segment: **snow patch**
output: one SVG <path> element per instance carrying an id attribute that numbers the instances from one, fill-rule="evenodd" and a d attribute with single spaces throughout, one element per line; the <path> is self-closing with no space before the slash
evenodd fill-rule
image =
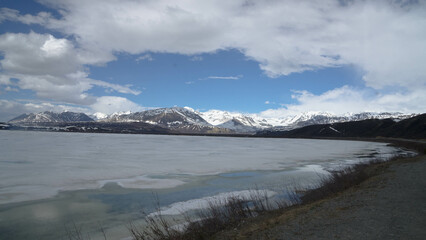
<path id="1" fill-rule="evenodd" d="M 95 120 L 106 119 L 109 115 L 104 113 L 98 112 L 95 113 L 90 116 Z"/>
<path id="2" fill-rule="evenodd" d="M 338 133 L 342 133 L 341 132 L 334 128 L 330 126 L 329 128 L 334 131 Z"/>
<path id="3" fill-rule="evenodd" d="M 258 197 L 262 198 L 266 195 L 269 198 L 276 195 L 277 193 L 273 191 L 267 190 L 244 190 L 242 191 L 238 191 L 222 193 L 212 196 L 196 199 L 194 199 L 182 202 L 177 202 L 170 205 L 169 206 L 152 213 L 148 216 L 155 216 L 160 214 L 163 215 L 179 215 L 185 212 L 193 210 L 202 209 L 208 208 L 212 202 L 214 205 L 222 205 L 226 204 L 227 200 L 233 198 L 243 200 L 249 200 L 254 197 Z"/>
<path id="4" fill-rule="evenodd" d="M 105 187 L 104 186 L 108 183 L 115 183 L 120 186 L 124 188 L 145 189 L 160 189 L 177 187 L 177 186 L 185 184 L 183 181 L 175 179 L 164 179 L 152 178 L 145 176 L 136 176 L 138 177 L 119 179 L 102 180 L 98 181 L 99 188 Z"/>

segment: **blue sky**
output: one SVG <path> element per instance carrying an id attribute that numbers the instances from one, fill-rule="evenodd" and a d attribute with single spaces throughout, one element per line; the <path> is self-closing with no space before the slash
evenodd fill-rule
<path id="1" fill-rule="evenodd" d="M 248 60 L 243 54 L 233 49 L 207 54 L 202 54 L 195 56 L 189 56 L 174 54 L 161 54 L 150 53 L 139 56 L 119 55 L 117 61 L 110 62 L 107 66 L 95 67 L 90 69 L 91 77 L 98 79 L 104 79 L 117 84 L 131 84 L 143 93 L 136 96 L 128 96 L 132 101 L 142 103 L 146 106 L 158 107 L 183 106 L 189 106 L 203 111 L 211 109 L 218 109 L 230 111 L 239 111 L 251 113 L 256 113 L 271 108 L 271 105 L 279 106 L 279 104 L 292 102 L 291 90 L 307 90 L 316 94 L 320 94 L 330 89 L 342 86 L 346 84 L 357 85 L 362 83 L 354 70 L 348 66 L 324 69 L 274 78 L 267 77 L 259 68 L 258 63 L 252 60 Z M 92 92 L 99 96 L 106 93 L 101 87 Z M 146 59 L 137 61 L 141 56 Z"/>
<path id="2" fill-rule="evenodd" d="M 0 0 L 0 121 L 6 121 L 19 114 L 49 110 L 93 112 L 139 111 L 147 108 L 181 106 L 188 106 L 200 111 L 215 109 L 246 113 L 255 113 L 265 117 L 284 117 L 308 111 L 323 111 L 339 114 L 364 111 L 425 112 L 426 92 L 426 28 L 426 4 L 407 1 L 322 1 L 318 3 L 311 1 L 249 1 L 237 0 L 227 3 L 220 1 L 125 1 L 42 0 L 38 1 Z"/>

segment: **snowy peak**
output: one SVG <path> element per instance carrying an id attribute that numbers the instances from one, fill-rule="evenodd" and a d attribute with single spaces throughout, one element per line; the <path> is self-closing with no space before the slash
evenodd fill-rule
<path id="1" fill-rule="evenodd" d="M 97 112 L 95 113 L 90 115 L 91 118 L 95 120 L 99 120 L 107 118 L 108 116 L 107 114 L 99 112 Z"/>
<path id="2" fill-rule="evenodd" d="M 171 126 L 184 124 L 199 125 L 207 126 L 209 124 L 193 110 L 188 108 L 175 107 L 171 108 L 162 108 L 133 113 L 112 115 L 105 119 L 103 121 L 114 122 L 144 122 L 152 124 L 158 124 L 167 126 Z"/>
<path id="3" fill-rule="evenodd" d="M 383 119 L 390 118 L 397 121 L 415 116 L 415 114 L 389 113 L 375 113 L 371 112 L 357 113 L 349 113 L 341 115 L 338 115 L 327 112 L 307 112 L 280 118 L 266 118 L 256 114 L 249 114 L 245 115 L 240 113 L 234 113 L 217 110 L 211 110 L 209 111 L 199 113 L 206 121 L 215 126 L 231 129 L 242 132 L 251 132 L 256 130 L 271 129 L 288 130 L 316 124 L 323 124 L 352 121 L 357 121 L 369 119 Z"/>
<path id="4" fill-rule="evenodd" d="M 234 113 L 225 111 L 217 110 L 210 110 L 206 112 L 199 112 L 198 114 L 208 122 L 212 125 L 217 126 L 232 126 L 236 124 L 239 125 L 244 125 L 248 127 L 255 128 L 262 128 L 273 127 L 265 119 L 261 118 L 256 115 L 251 115 L 247 114 L 247 115 L 239 113 Z"/>
<path id="5" fill-rule="evenodd" d="M 258 128 L 251 125 L 246 124 L 236 118 L 234 118 L 224 123 L 217 125 L 217 127 L 228 129 L 231 129 L 238 132 L 248 133 L 253 132 L 253 133 L 257 131 L 258 129 Z"/>
<path id="6" fill-rule="evenodd" d="M 348 119 L 349 117 L 350 121 L 355 121 L 369 119 L 383 119 L 390 118 L 396 121 L 397 121 L 413 117 L 417 115 L 418 114 L 405 114 L 396 112 L 396 113 L 383 112 L 381 113 L 368 112 L 364 112 L 362 113 L 352 114 L 348 114 Z"/>
<path id="7" fill-rule="evenodd" d="M 45 112 L 37 113 L 23 114 L 9 121 L 9 123 L 37 123 L 58 122 L 56 123 L 65 122 L 86 122 L 93 121 L 93 119 L 86 115 L 87 114 L 81 113 L 67 112 L 57 113 L 46 111 Z"/>
<path id="8" fill-rule="evenodd" d="M 218 110 L 210 110 L 206 112 L 199 112 L 198 114 L 209 123 L 214 126 L 222 124 L 233 119 L 235 115 L 229 112 Z"/>
<path id="9" fill-rule="evenodd" d="M 226 134 L 232 133 L 231 129 L 226 129 L 213 126 L 203 119 L 197 112 L 192 109 L 188 107 L 183 108 L 181 107 L 174 107 L 170 108 L 162 108 L 133 113 L 116 115 L 109 116 L 109 117 L 99 121 L 110 122 L 144 122 L 149 124 L 156 125 L 170 129 L 176 131 L 183 133 L 203 133 Z"/>
<path id="10" fill-rule="evenodd" d="M 216 110 L 212 110 L 205 112 L 199 112 L 189 107 L 173 107 L 171 108 L 161 108 L 132 113 L 133 112 L 119 112 L 109 115 L 98 113 L 91 115 L 97 122 L 104 123 L 146 123 L 182 133 L 253 133 L 260 130 L 289 130 L 310 125 L 335 123 L 371 119 L 384 119 L 389 118 L 398 121 L 415 116 L 417 114 L 387 113 L 388 112 L 380 113 L 367 112 L 361 113 L 350 113 L 339 115 L 326 112 L 307 112 L 280 118 L 269 118 L 256 114 L 246 114 Z M 43 112 L 35 114 L 24 114 L 16 118 L 9 121 L 9 123 L 49 123 L 80 122 L 93 121 L 93 119 L 83 113 L 63 112 L 64 113 Z"/>

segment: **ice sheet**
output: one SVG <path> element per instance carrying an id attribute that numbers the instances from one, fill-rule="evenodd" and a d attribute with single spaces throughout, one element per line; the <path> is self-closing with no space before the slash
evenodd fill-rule
<path id="1" fill-rule="evenodd" d="M 393 153 L 394 149 L 380 143 L 348 141 L 248 138 L 180 136 L 67 133 L 11 131 L 2 131 L 0 135 L 0 192 L 0 204 L 51 197 L 60 191 L 68 190 L 100 188 L 109 182 L 115 182 L 123 187 L 145 189 L 172 188 L 186 183 L 180 176 L 190 176 L 196 182 L 196 176 L 206 176 L 218 174 L 268 170 L 284 170 L 311 165 L 316 165 L 326 168 L 356 162 L 359 155 L 368 154 L 384 157 Z"/>

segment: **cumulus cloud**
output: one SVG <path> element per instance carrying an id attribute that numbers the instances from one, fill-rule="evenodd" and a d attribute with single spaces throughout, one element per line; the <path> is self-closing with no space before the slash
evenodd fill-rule
<path id="1" fill-rule="evenodd" d="M 97 98 L 96 102 L 90 106 L 92 110 L 92 111 L 97 112 L 106 113 L 104 114 L 109 114 L 117 112 L 126 111 L 138 112 L 139 111 L 146 110 L 143 107 L 131 101 L 126 98 L 114 96 L 103 96 L 98 98 Z"/>
<path id="2" fill-rule="evenodd" d="M 127 86 L 123 86 L 89 78 L 87 71 L 83 66 L 85 62 L 78 49 L 74 47 L 73 43 L 66 39 L 60 38 L 56 38 L 49 34 L 40 34 L 31 32 L 28 34 L 21 34 L 9 33 L 0 35 L 0 50 L 3 54 L 3 59 L 0 60 L 2 71 L 0 74 L 0 84 L 7 85 L 11 87 L 34 91 L 38 97 L 46 99 L 74 104 L 90 105 L 97 100 L 86 92 L 95 86 L 98 86 L 118 92 L 137 95 L 141 91 L 134 90 Z M 10 81 L 10 79 L 17 79 L 17 81 Z"/>
<path id="3" fill-rule="evenodd" d="M 4 14 L 14 20 L 26 23 L 39 23 L 49 28 L 54 29 L 75 37 L 80 46 L 85 49 L 91 49 L 95 52 L 125 52 L 136 54 L 147 52 L 165 52 L 191 55 L 231 48 L 238 49 L 248 57 L 257 61 L 266 74 L 272 77 L 322 68 L 351 64 L 358 66 L 365 72 L 365 81 L 368 87 L 381 88 L 388 86 L 402 86 L 409 88 L 425 85 L 426 69 L 422 65 L 426 60 L 426 29 L 426 2 L 385 0 L 377 1 L 339 1 L 335 0 L 313 1 L 288 0 L 284 1 L 251 1 L 243 0 L 220 2 L 215 0 L 203 1 L 191 0 L 178 2 L 165 0 L 153 1 L 114 0 L 102 1 L 68 0 L 42 0 L 41 2 L 53 8 L 60 9 L 61 18 L 57 19 L 44 12 L 33 16 L 26 15 L 22 16 L 10 9 L 3 10 Z"/>
<path id="4" fill-rule="evenodd" d="M 413 113 L 426 112 L 426 106 L 418 103 L 426 102 L 426 89 L 419 89 L 412 91 L 408 91 L 403 93 L 399 92 L 383 94 L 367 89 L 358 89 L 347 86 L 343 86 L 326 92 L 322 94 L 316 95 L 306 91 L 294 91 L 292 97 L 298 102 L 293 104 L 284 104 L 282 108 L 276 109 L 271 109 L 261 112 L 260 115 L 267 118 L 281 118 L 311 111 L 316 112 L 327 112 L 335 114 L 339 114 L 363 112 L 392 112 Z"/>
<path id="5" fill-rule="evenodd" d="M 319 95 L 314 95 L 308 92 L 294 92 L 297 103 L 275 111 L 282 112 L 321 109 L 338 112 L 344 110 L 344 104 L 353 104 L 353 110 L 401 110 L 408 109 L 425 111 L 418 103 L 422 102 L 426 85 L 426 27 L 426 2 L 389 0 L 369 1 L 341 1 L 335 0 L 313 1 L 286 0 L 282 1 L 269 0 L 261 1 L 240 0 L 230 1 L 204 0 L 170 1 L 166 0 L 150 1 L 118 0 L 39 0 L 44 4 L 59 11 L 60 17 L 56 18 L 49 13 L 41 12 L 35 15 L 23 15 L 12 9 L 1 9 L 0 21 L 19 21 L 26 24 L 38 24 L 74 38 L 75 44 L 66 39 L 59 39 L 47 34 L 7 34 L 0 37 L 0 49 L 5 55 L 0 62 L 7 77 L 0 75 L 0 82 L 5 85 L 12 77 L 20 80 L 15 87 L 34 90 L 41 97 L 53 96 L 58 100 L 83 104 L 95 104 L 99 101 L 86 93 L 94 84 L 124 93 L 136 94 L 140 93 L 127 87 L 88 79 L 84 64 L 102 64 L 115 59 L 114 54 L 120 52 L 135 54 L 144 54 L 148 52 L 175 53 L 193 56 L 229 49 L 239 49 L 247 58 L 258 62 L 260 67 L 268 76 L 272 77 L 336 66 L 352 65 L 363 71 L 365 85 L 380 92 L 373 97 L 369 91 L 346 87 L 335 89 Z M 399 92 L 387 93 L 382 89 L 399 87 Z M 74 97 L 65 99 L 65 92 L 71 91 Z"/>
<path id="6" fill-rule="evenodd" d="M 79 65 L 78 57 L 71 42 L 65 39 L 58 39 L 49 34 L 39 34 L 32 32 L 28 34 L 15 34 L 11 33 L 0 35 L 0 51 L 3 51 L 4 59 L 0 61 L 3 71 L 19 74 L 38 75 L 48 74 L 52 76 L 62 76 L 82 69 L 80 63 Z"/>

